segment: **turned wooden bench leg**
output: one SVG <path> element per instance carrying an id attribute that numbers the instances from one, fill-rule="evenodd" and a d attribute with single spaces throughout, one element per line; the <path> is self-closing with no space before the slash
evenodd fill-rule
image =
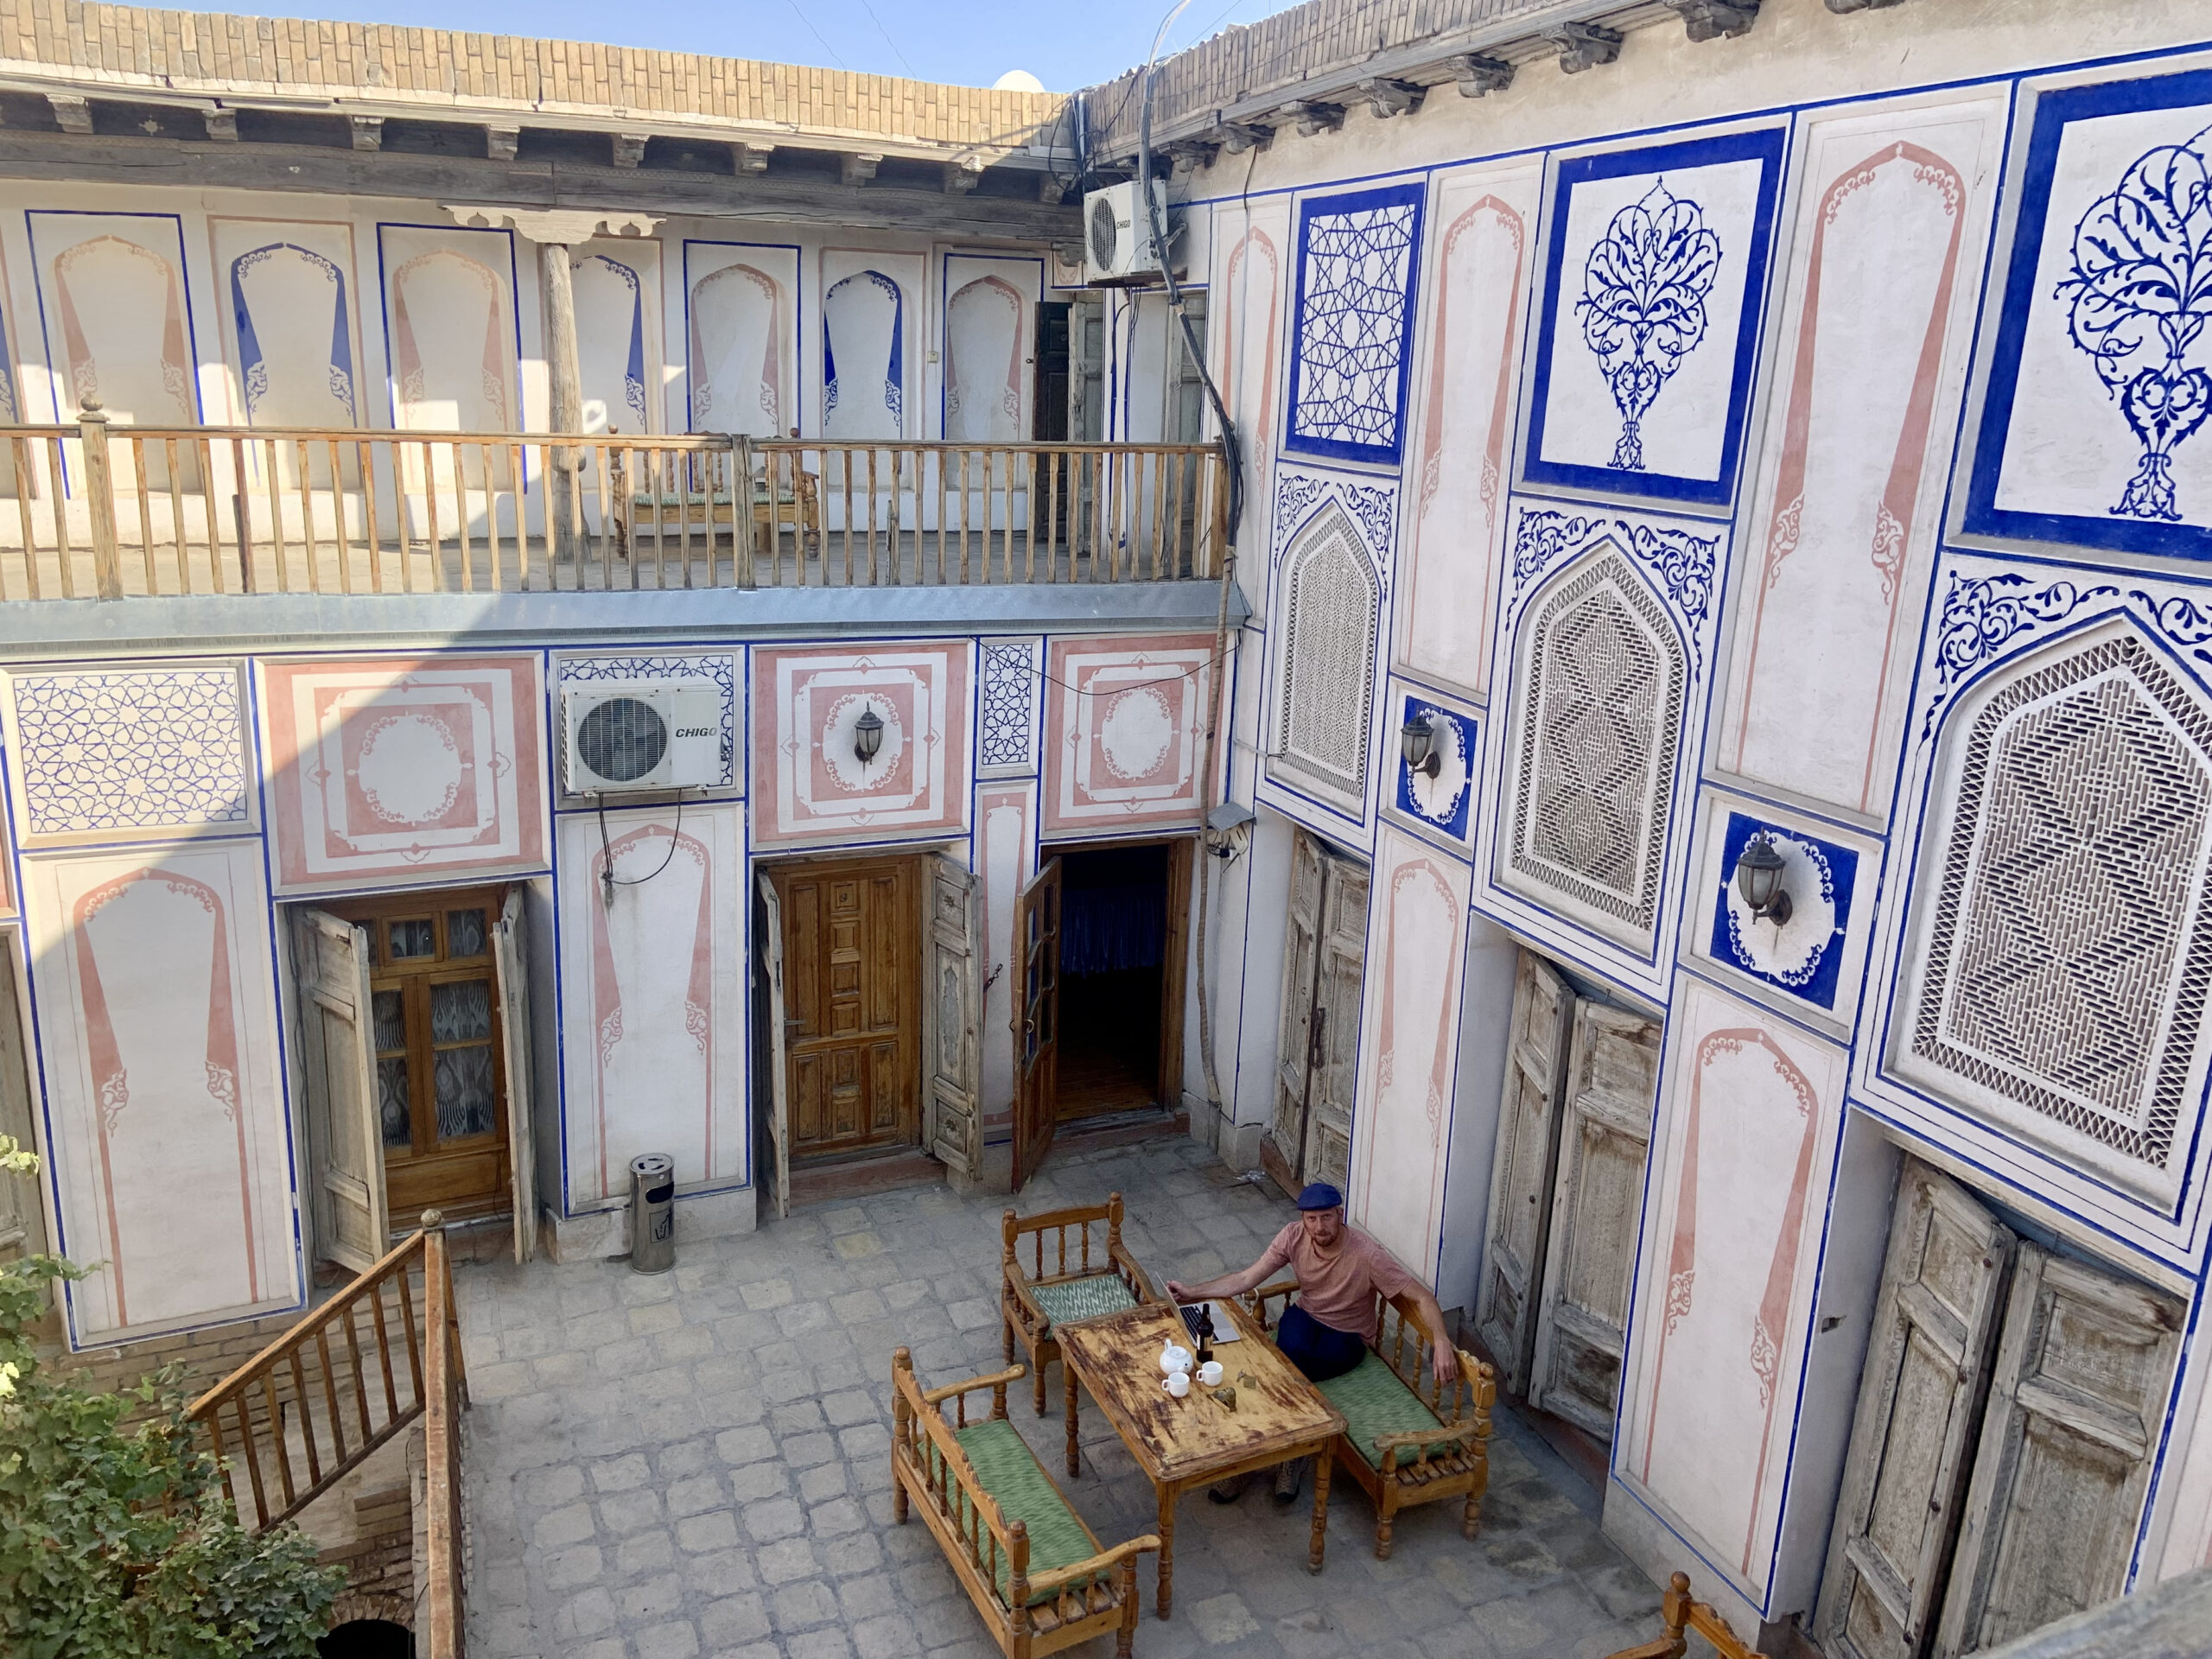
<path id="1" fill-rule="evenodd" d="M 1394 1526 L 1396 1496 L 1394 1484 L 1386 1482 L 1378 1500 L 1375 1552 L 1377 1560 L 1389 1560 L 1394 1548 Z"/>
<path id="2" fill-rule="evenodd" d="M 1117 1574 L 1122 1601 L 1121 1619 L 1116 1636 L 1116 1659 L 1131 1659 L 1134 1636 L 1139 1614 L 1135 1556 L 1122 1560 Z"/>
<path id="3" fill-rule="evenodd" d="M 1325 1445 L 1315 1454 L 1313 1468 L 1315 1484 L 1314 1507 L 1311 1528 L 1308 1572 L 1318 1574 L 1324 1569 L 1327 1516 L 1327 1503 L 1333 1459 L 1333 1445 Z"/>
<path id="4" fill-rule="evenodd" d="M 1080 1461 L 1078 1432 L 1078 1382 L 1076 1374 L 1062 1357 L 1065 1388 L 1065 1412 L 1066 1429 L 1066 1464 L 1070 1478 L 1075 1478 L 1080 1475 Z"/>
<path id="5" fill-rule="evenodd" d="M 1463 1537 L 1471 1540 L 1477 1536 L 1479 1530 L 1482 1492 L 1471 1489 L 1465 1501 L 1461 1527 Z"/>
<path id="6" fill-rule="evenodd" d="M 1033 1372 L 1033 1402 L 1035 1415 L 1042 1418 L 1046 1408 L 1045 1370 L 1051 1358 L 1057 1356 L 1057 1345 L 1047 1342 L 1039 1342 Z"/>

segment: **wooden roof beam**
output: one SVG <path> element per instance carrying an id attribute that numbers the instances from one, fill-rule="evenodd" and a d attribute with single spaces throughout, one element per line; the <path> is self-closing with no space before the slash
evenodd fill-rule
<path id="1" fill-rule="evenodd" d="M 1688 38 L 1694 42 L 1738 36 L 1750 31 L 1758 14 L 1761 0 L 1664 0 L 1667 4 L 1682 17 Z"/>

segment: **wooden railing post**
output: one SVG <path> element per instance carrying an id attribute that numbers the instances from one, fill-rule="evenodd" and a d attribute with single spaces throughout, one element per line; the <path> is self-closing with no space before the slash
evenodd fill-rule
<path id="1" fill-rule="evenodd" d="M 429 1659 L 460 1659 L 464 1650 L 461 1471 L 458 1414 L 467 1402 L 442 1212 L 432 1209 L 423 1213 L 425 1299 L 425 1522 L 428 1586 L 425 1649 Z"/>
<path id="2" fill-rule="evenodd" d="M 98 397 L 87 394 L 81 402 L 78 425 L 85 459 L 86 486 L 89 508 L 97 597 L 105 600 L 123 597 L 109 440 L 109 420 Z"/>

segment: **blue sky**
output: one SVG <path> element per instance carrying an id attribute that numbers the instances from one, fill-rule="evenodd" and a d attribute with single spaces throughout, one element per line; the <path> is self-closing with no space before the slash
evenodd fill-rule
<path id="1" fill-rule="evenodd" d="M 1033 0 L 743 0 L 733 5 L 669 0 L 615 7 L 578 0 L 474 0 L 459 6 L 425 0 L 314 0 L 307 5 L 256 5 L 248 0 L 238 10 L 564 38 L 830 67 L 986 86 L 1008 70 L 1027 69 L 1052 90 L 1065 91 L 1102 80 L 1143 61 L 1170 0 L 1132 6 L 1079 0 L 1072 8 Z M 1249 22 L 1282 9 L 1292 0 L 1192 0 L 1167 39 L 1170 52 L 1232 22 Z"/>

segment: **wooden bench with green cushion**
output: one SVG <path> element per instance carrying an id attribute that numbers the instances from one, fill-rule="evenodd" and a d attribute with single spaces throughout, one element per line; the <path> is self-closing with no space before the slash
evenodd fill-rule
<path id="1" fill-rule="evenodd" d="M 1007 1386 L 1024 1375 L 1021 1366 L 925 1392 L 915 1380 L 910 1351 L 902 1346 L 894 1355 L 893 1505 L 895 1520 L 904 1524 L 916 1505 L 1007 1659 L 1036 1659 L 1115 1630 L 1116 1659 L 1129 1659 L 1138 1612 L 1135 1558 L 1160 1546 L 1150 1534 L 1105 1550 L 1011 1426 L 1006 1409 Z M 967 1420 L 967 1395 L 988 1388 L 993 1399 L 990 1416 L 972 1425 Z M 954 1401 L 954 1422 L 946 1422 L 942 1406 Z"/>
<path id="2" fill-rule="evenodd" d="M 1005 1359 L 1013 1363 L 1017 1342 L 1026 1351 L 1033 1380 L 1033 1402 L 1037 1415 L 1045 1413 L 1045 1370 L 1061 1353 L 1053 1333 L 1058 1327 L 1163 1300 L 1122 1243 L 1122 1198 L 1115 1192 L 1104 1205 L 1072 1208 L 1023 1217 L 1009 1208 L 1002 1216 L 1002 1314 Z M 1067 1431 L 1069 1473 L 1078 1474 L 1077 1426 L 1071 1398 Z M 1095 1236 L 1092 1229 L 1103 1224 L 1103 1238 Z M 1027 1240 L 1029 1260 L 1023 1261 L 1023 1241 Z"/>
<path id="3" fill-rule="evenodd" d="M 1447 1389 L 1436 1382 L 1429 1361 L 1431 1344 L 1421 1330 L 1418 1305 L 1408 1295 L 1382 1301 L 1376 1338 L 1354 1370 L 1315 1386 L 1347 1421 L 1336 1443 L 1335 1463 L 1366 1491 L 1377 1510 L 1376 1554 L 1387 1560 L 1393 1548 L 1395 1517 L 1401 1509 L 1456 1496 L 1464 1498 L 1461 1529 L 1471 1540 L 1479 1527 L 1480 1503 L 1488 1484 L 1487 1446 L 1497 1387 L 1495 1369 L 1455 1348 L 1459 1375 Z M 1251 1293 L 1247 1299 L 1263 1328 L 1271 1329 L 1298 1289 L 1294 1281 L 1280 1281 Z"/>

